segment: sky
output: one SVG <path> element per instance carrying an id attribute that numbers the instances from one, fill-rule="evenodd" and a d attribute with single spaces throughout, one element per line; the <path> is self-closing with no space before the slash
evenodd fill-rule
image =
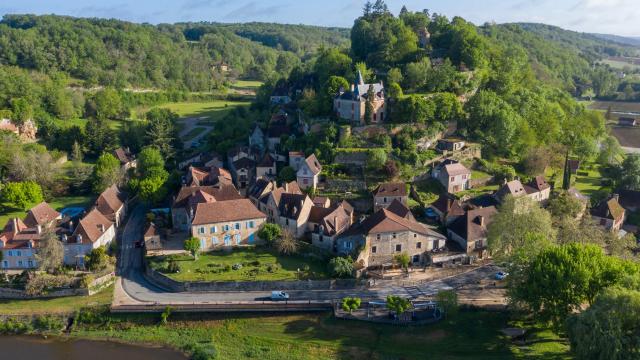
<path id="1" fill-rule="evenodd" d="M 247 22 L 252 21 L 349 27 L 353 24 L 353 20 L 360 15 L 364 0 L 230 0 L 137 0 L 133 1 L 113 0 L 0 0 L 0 14 L 15 13 L 48 14 L 68 15 L 80 17 L 93 17 L 114 18 L 136 22 L 167 23 L 194 21 L 229 22 Z M 426 9 L 451 17 L 460 16 L 479 25 L 488 22 L 535 22 L 551 24 L 575 31 L 613 34 L 627 36 L 640 36 L 640 0 L 387 0 L 386 2 L 393 13 L 397 14 L 403 5 L 414 11 Z"/>

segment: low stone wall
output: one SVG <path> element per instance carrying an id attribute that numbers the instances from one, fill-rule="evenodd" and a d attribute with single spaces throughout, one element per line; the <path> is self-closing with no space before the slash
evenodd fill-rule
<path id="1" fill-rule="evenodd" d="M 157 285 L 169 291 L 176 292 L 181 292 L 185 291 L 194 292 L 215 292 L 246 291 L 303 290 L 328 290 L 364 288 L 366 284 L 356 279 L 309 280 L 303 281 L 225 281 L 199 282 L 182 282 L 174 280 L 159 272 L 147 266 L 145 272 L 148 279 Z"/>
<path id="2" fill-rule="evenodd" d="M 41 295 L 30 295 L 25 292 L 25 290 L 6 288 L 0 288 L 0 299 L 38 299 L 51 298 L 75 296 L 86 296 L 95 294 L 111 283 L 115 277 L 115 273 L 110 273 L 96 279 L 90 284 L 88 288 L 72 288 L 55 290 Z"/>

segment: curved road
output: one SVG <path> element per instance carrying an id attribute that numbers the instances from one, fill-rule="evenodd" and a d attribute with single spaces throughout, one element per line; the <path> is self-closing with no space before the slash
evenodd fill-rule
<path id="1" fill-rule="evenodd" d="M 171 292 L 161 288 L 149 282 L 143 274 L 142 257 L 142 249 L 135 247 L 135 242 L 141 240 L 144 229 L 145 221 L 146 207 L 138 204 L 132 211 L 124 228 L 122 236 L 120 257 L 117 268 L 122 288 L 127 295 L 138 302 L 161 304 L 202 304 L 219 302 L 242 301 L 261 301 L 267 299 L 270 295 L 270 291 L 224 292 Z M 292 300 L 330 300 L 356 296 L 365 299 L 384 299 L 388 295 L 397 295 L 415 299 L 433 295 L 440 291 L 459 287 L 466 284 L 475 283 L 479 280 L 489 278 L 497 270 L 492 266 L 485 266 L 474 270 L 442 280 L 437 280 L 410 286 L 403 286 L 399 283 L 384 282 L 385 286 L 377 286 L 367 289 L 333 290 L 315 290 L 287 291 L 290 295 Z"/>

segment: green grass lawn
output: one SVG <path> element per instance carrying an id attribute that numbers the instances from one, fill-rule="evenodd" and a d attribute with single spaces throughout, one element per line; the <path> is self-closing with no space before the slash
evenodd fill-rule
<path id="1" fill-rule="evenodd" d="M 69 127 L 76 126 L 84 128 L 89 120 L 81 118 L 77 118 L 75 119 L 54 119 L 54 123 L 63 128 L 67 128 Z M 130 121 L 136 121 L 134 120 L 107 120 L 109 127 L 113 130 L 120 130 L 123 126 L 125 122 Z"/>
<path id="2" fill-rule="evenodd" d="M 54 198 L 48 203 L 52 208 L 58 211 L 64 208 L 69 207 L 87 207 L 91 204 L 94 199 L 94 196 L 69 196 L 65 197 L 60 197 Z M 8 220 L 12 218 L 18 218 L 23 219 L 26 215 L 26 211 L 19 210 L 15 209 L 5 209 L 5 211 L 0 213 L 0 227 L 4 227 Z"/>
<path id="3" fill-rule="evenodd" d="M 159 106 L 162 108 L 167 108 L 177 113 L 181 118 L 194 118 L 207 117 L 210 122 L 219 120 L 231 110 L 236 107 L 249 105 L 249 102 L 226 101 L 222 100 L 212 100 L 214 101 L 202 102 L 190 102 L 170 103 Z"/>
<path id="4" fill-rule="evenodd" d="M 167 275 L 176 280 L 183 281 L 263 281 L 309 279 L 323 279 L 328 277 L 325 271 L 326 265 L 319 260 L 306 258 L 301 255 L 287 256 L 278 254 L 275 250 L 261 247 L 244 247 L 228 251 L 217 251 L 201 254 L 195 262 L 192 257 L 184 255 L 171 257 L 179 263 L 181 270 L 177 273 Z M 163 269 L 168 259 L 161 257 L 152 257 L 151 261 Z M 236 270 L 230 269 L 234 264 L 241 264 L 243 268 Z M 309 265 L 309 271 L 304 271 L 304 264 Z"/>
<path id="5" fill-rule="evenodd" d="M 98 293 L 91 296 L 77 296 L 47 299 L 21 300 L 0 300 L 0 315 L 15 315 L 62 314 L 71 313 L 83 307 L 99 306 L 110 305 L 112 300 L 114 286 L 113 285 L 106 288 Z"/>
<path id="6" fill-rule="evenodd" d="M 256 89 L 263 85 L 263 81 L 251 80 L 237 80 L 231 85 L 233 88 L 250 89 Z"/>
<path id="7" fill-rule="evenodd" d="M 572 181 L 575 188 L 580 191 L 583 195 L 590 196 L 594 193 L 600 190 L 604 189 L 602 182 L 603 178 L 598 165 L 592 164 L 592 169 L 588 169 L 585 167 L 590 165 L 588 164 L 583 164 L 577 174 L 572 176 Z"/>
<path id="8" fill-rule="evenodd" d="M 569 359 L 567 344 L 549 331 L 537 329 L 529 336 L 531 343 L 520 349 L 499 333 L 501 329 L 510 326 L 508 314 L 477 311 L 463 311 L 450 320 L 427 326 L 409 327 L 382 325 L 335 319 L 329 313 L 279 315 L 273 314 L 172 314 L 167 325 L 159 325 L 159 315 L 111 315 L 107 325 L 97 326 L 77 325 L 72 335 L 78 337 L 119 339 L 123 341 L 165 345 L 190 352 L 195 349 L 216 352 L 219 359 L 301 359 L 305 360 L 328 359 L 451 359 Z"/>
<path id="9" fill-rule="evenodd" d="M 416 191 L 426 206 L 432 203 L 437 200 L 440 195 L 444 190 L 441 184 L 435 179 L 430 178 L 426 180 L 415 182 L 414 184 Z"/>

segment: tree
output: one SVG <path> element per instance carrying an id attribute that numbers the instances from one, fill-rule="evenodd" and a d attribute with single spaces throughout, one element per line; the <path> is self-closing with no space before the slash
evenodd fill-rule
<path id="1" fill-rule="evenodd" d="M 111 88 L 106 88 L 99 91 L 95 94 L 93 99 L 95 106 L 96 118 L 103 120 L 111 119 L 115 119 L 121 114 L 122 110 L 122 101 L 119 94 L 115 89 Z"/>
<path id="2" fill-rule="evenodd" d="M 13 208 L 27 210 L 32 206 L 41 202 L 44 200 L 42 189 L 38 184 L 32 181 L 28 181 L 24 182 L 8 182 L 2 187 L 1 193 L 2 201 L 7 205 Z"/>
<path id="3" fill-rule="evenodd" d="M 74 161 L 78 162 L 82 162 L 84 156 L 82 146 L 76 141 L 74 141 L 71 154 L 71 159 Z"/>
<path id="4" fill-rule="evenodd" d="M 549 247 L 543 250 L 529 262 L 523 265 L 510 275 L 508 295 L 514 305 L 521 305 L 532 311 L 540 321 L 550 322 L 556 331 L 561 330 L 568 316 L 575 311 L 579 311 L 584 304 L 591 304 L 599 293 L 605 288 L 621 283 L 626 275 L 638 275 L 638 265 L 615 258 L 606 256 L 599 246 L 591 245 L 573 244 Z"/>
<path id="5" fill-rule="evenodd" d="M 608 165 L 618 163 L 620 158 L 623 158 L 624 152 L 617 139 L 613 136 L 609 135 L 602 142 L 600 148 L 600 152 L 598 156 L 598 162 L 602 165 Z"/>
<path id="6" fill-rule="evenodd" d="M 40 269 L 49 273 L 53 273 L 62 267 L 64 259 L 64 246 L 55 233 L 49 229 L 45 229 L 41 236 L 38 251 L 34 254 L 39 268 Z"/>
<path id="7" fill-rule="evenodd" d="M 399 172 L 399 170 L 397 164 L 394 160 L 388 160 L 385 162 L 384 169 L 385 172 L 389 178 L 393 179 L 398 176 Z"/>
<path id="8" fill-rule="evenodd" d="M 85 129 L 85 135 L 84 144 L 91 155 L 96 156 L 103 152 L 112 150 L 115 146 L 116 140 L 117 138 L 115 132 L 111 130 L 106 120 L 101 118 L 96 119 L 88 119 Z"/>
<path id="9" fill-rule="evenodd" d="M 296 180 L 297 177 L 296 172 L 293 168 L 289 166 L 284 166 L 280 171 L 278 175 L 278 180 L 281 182 L 285 182 L 287 183 Z"/>
<path id="10" fill-rule="evenodd" d="M 166 177 L 154 176 L 140 180 L 137 184 L 137 191 L 140 196 L 142 200 L 152 203 L 157 203 L 163 200 L 167 196 L 168 192 L 166 185 Z"/>
<path id="11" fill-rule="evenodd" d="M 441 290 L 435 295 L 435 300 L 439 307 L 443 310 L 445 317 L 453 316 L 457 313 L 459 309 L 458 302 L 458 296 L 455 290 Z"/>
<path id="12" fill-rule="evenodd" d="M 338 278 L 349 278 L 353 276 L 353 272 L 354 268 L 352 259 L 348 257 L 335 257 L 330 260 L 328 265 L 329 271 L 333 277 Z"/>
<path id="13" fill-rule="evenodd" d="M 282 254 L 287 255 L 292 255 L 298 252 L 298 243 L 293 234 L 290 230 L 284 229 L 280 237 L 276 242 L 276 247 L 278 251 Z"/>
<path id="14" fill-rule="evenodd" d="M 395 255 L 393 259 L 396 264 L 400 265 L 400 267 L 407 272 L 411 259 L 408 253 L 404 252 L 401 253 L 396 255 Z"/>
<path id="15" fill-rule="evenodd" d="M 105 269 L 109 264 L 109 257 L 104 246 L 99 247 L 91 250 L 85 257 L 85 265 L 89 270 L 93 271 L 97 271 Z"/>
<path id="16" fill-rule="evenodd" d="M 412 308 L 412 304 L 408 299 L 393 295 L 389 295 L 386 299 L 386 303 L 387 309 L 395 313 L 399 320 L 400 316 L 410 309 Z"/>
<path id="17" fill-rule="evenodd" d="M 401 70 L 397 68 L 391 68 L 387 73 L 387 84 L 394 84 L 392 83 L 398 84 L 402 83 L 403 79 L 403 76 Z"/>
<path id="18" fill-rule="evenodd" d="M 640 190 L 640 155 L 636 154 L 629 154 L 624 160 L 620 166 L 618 173 L 619 173 L 617 181 L 622 188 L 629 190 Z"/>
<path id="19" fill-rule="evenodd" d="M 169 176 L 165 168 L 165 161 L 162 152 L 156 147 L 150 146 L 145 148 L 138 154 L 137 166 L 137 170 L 141 177 L 142 178 L 149 178 L 156 177 L 165 179 Z"/>
<path id="20" fill-rule="evenodd" d="M 366 124 L 370 124 L 372 122 L 374 114 L 374 105 L 375 94 L 373 84 L 370 84 L 367 93 L 367 98 L 365 104 L 365 110 L 364 117 Z"/>
<path id="21" fill-rule="evenodd" d="M 111 153 L 105 153 L 99 157 L 94 168 L 92 178 L 92 188 L 95 193 L 100 193 L 110 186 L 119 182 L 122 176 L 121 171 L 120 163 Z"/>
<path id="22" fill-rule="evenodd" d="M 319 106 L 327 113 L 331 112 L 333 108 L 333 100 L 340 91 L 348 91 L 350 86 L 348 81 L 344 77 L 340 76 L 330 76 L 324 85 L 323 91 L 323 95 L 320 100 L 323 103 Z"/>
<path id="23" fill-rule="evenodd" d="M 200 241 L 199 239 L 195 237 L 191 237 L 191 238 L 185 240 L 184 245 L 184 250 L 188 252 L 193 256 L 195 262 L 196 259 L 197 261 L 197 257 L 200 250 Z"/>
<path id="24" fill-rule="evenodd" d="M 360 308 L 361 304 L 361 299 L 356 297 L 347 297 L 342 300 L 341 306 L 343 310 L 344 311 L 349 313 L 350 314 L 354 311 Z"/>
<path id="25" fill-rule="evenodd" d="M 387 161 L 387 154 L 385 150 L 380 148 L 376 148 L 368 151 L 367 166 L 371 169 L 375 169 L 377 170 L 382 168 Z"/>
<path id="26" fill-rule="evenodd" d="M 634 289 L 612 288 L 605 291 L 597 297 L 595 301 L 588 309 L 569 318 L 567 328 L 572 351 L 578 359 L 636 359 L 640 349 L 640 292 Z"/>
<path id="27" fill-rule="evenodd" d="M 262 227 L 257 233 L 258 237 L 264 241 L 270 246 L 274 244 L 276 240 L 282 235 L 282 229 L 277 224 L 267 223 L 262 226 Z"/>
<path id="28" fill-rule="evenodd" d="M 488 245 L 493 255 L 497 257 L 526 256 L 534 256 L 536 252 L 541 250 L 555 241 L 556 233 L 553 227 L 550 214 L 537 203 L 526 197 L 515 198 L 508 195 L 503 201 L 498 213 L 493 216 L 493 220 L 488 227 Z"/>
<path id="29" fill-rule="evenodd" d="M 550 199 L 548 205 L 547 209 L 551 214 L 553 219 L 561 219 L 565 218 L 576 219 L 581 212 L 582 212 L 584 208 L 584 204 L 582 201 L 568 193 L 567 191 L 562 190 Z"/>
<path id="30" fill-rule="evenodd" d="M 524 168 L 526 175 L 531 176 L 536 176 L 544 173 L 550 162 L 549 149 L 545 147 L 533 147 L 528 149 L 525 156 L 522 160 L 522 165 Z"/>
<path id="31" fill-rule="evenodd" d="M 517 143 L 515 138 L 517 134 L 517 130 L 522 122 L 521 118 L 509 104 L 494 92 L 487 90 L 482 90 L 475 95 L 471 99 L 466 105 L 466 110 L 469 114 L 468 119 L 463 119 L 459 125 L 467 131 L 472 139 L 478 140 L 491 147 L 500 153 L 507 153 L 511 151 Z"/>
<path id="32" fill-rule="evenodd" d="M 175 149 L 179 142 L 176 130 L 174 124 L 178 118 L 177 114 L 168 109 L 158 108 L 153 108 L 144 115 L 148 121 L 146 132 L 146 143 L 158 149 L 164 159 L 172 159 L 175 155 Z"/>

